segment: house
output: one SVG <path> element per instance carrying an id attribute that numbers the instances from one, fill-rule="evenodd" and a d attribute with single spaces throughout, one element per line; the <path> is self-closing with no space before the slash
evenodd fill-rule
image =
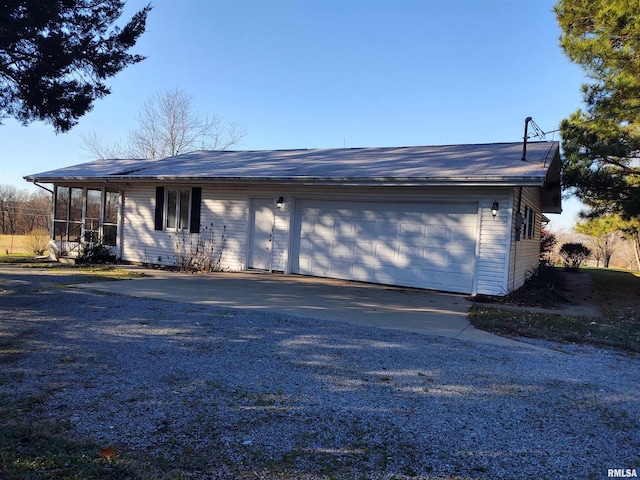
<path id="1" fill-rule="evenodd" d="M 199 151 L 159 160 L 100 160 L 24 177 L 30 182 L 53 184 L 54 200 L 52 246 L 56 252 L 69 251 L 80 244 L 101 239 L 121 261 L 146 264 L 175 265 L 199 243 L 220 269 L 231 271 L 255 269 L 473 294 L 502 295 L 519 287 L 538 264 L 541 223 L 545 213 L 561 213 L 559 142 L 522 142 L 471 145 L 256 151 Z"/>

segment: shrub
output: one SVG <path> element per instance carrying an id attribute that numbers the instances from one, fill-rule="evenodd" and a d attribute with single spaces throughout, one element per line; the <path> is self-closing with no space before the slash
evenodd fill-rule
<path id="1" fill-rule="evenodd" d="M 45 251 L 49 249 L 49 243 L 50 235 L 48 230 L 43 228 L 36 228 L 27 233 L 25 241 L 26 245 L 33 254 L 38 256 L 43 255 Z"/>
<path id="2" fill-rule="evenodd" d="M 540 261 L 548 261 L 553 250 L 557 243 L 557 239 L 555 234 L 547 229 L 543 228 L 541 229 L 540 250 Z"/>
<path id="3" fill-rule="evenodd" d="M 114 260 L 114 256 L 110 252 L 108 247 L 102 243 L 98 242 L 99 243 L 88 243 L 82 244 L 80 252 L 77 259 L 79 263 L 98 264 L 110 263 Z"/>
<path id="4" fill-rule="evenodd" d="M 179 270 L 189 272 L 213 272 L 222 270 L 221 264 L 224 251 L 226 247 L 226 226 L 224 226 L 220 235 L 216 235 L 212 224 L 201 229 L 198 235 L 183 232 L 179 235 L 175 244 L 175 265 Z"/>
<path id="5" fill-rule="evenodd" d="M 561 246 L 559 253 L 563 259 L 564 265 L 566 270 L 577 271 L 582 263 L 590 256 L 591 250 L 581 243 L 566 243 Z"/>

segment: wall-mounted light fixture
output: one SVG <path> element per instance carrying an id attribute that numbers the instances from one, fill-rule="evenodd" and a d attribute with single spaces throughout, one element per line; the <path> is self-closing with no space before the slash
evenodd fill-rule
<path id="1" fill-rule="evenodd" d="M 282 196 L 280 196 L 277 201 L 276 204 L 276 208 L 279 210 L 283 208 L 284 204 L 284 200 Z"/>
<path id="2" fill-rule="evenodd" d="M 491 212 L 493 217 L 496 217 L 499 209 L 499 203 L 496 201 L 494 201 L 491 208 Z"/>

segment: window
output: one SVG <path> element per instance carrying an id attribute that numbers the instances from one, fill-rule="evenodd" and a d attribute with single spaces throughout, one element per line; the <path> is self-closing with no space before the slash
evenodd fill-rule
<path id="1" fill-rule="evenodd" d="M 62 241 L 79 242 L 82 236 L 83 200 L 83 188 L 61 187 L 56 187 L 56 193 L 54 219 L 54 239 Z"/>
<path id="2" fill-rule="evenodd" d="M 174 188 L 156 187 L 156 199 L 155 222 L 154 229 L 158 231 L 188 231 L 191 233 L 198 233 L 200 226 L 200 215 L 201 193 L 202 189 L 200 187 L 186 188 Z"/>
<path id="3" fill-rule="evenodd" d="M 103 243 L 110 246 L 115 246 L 116 244 L 117 229 L 118 213 L 120 205 L 120 197 L 119 193 L 115 191 L 105 190 L 102 229 L 103 229 L 102 233 Z"/>
<path id="4" fill-rule="evenodd" d="M 99 231 L 101 207 L 101 190 L 95 189 L 88 189 L 86 199 L 86 208 L 84 237 L 85 241 L 90 243 L 99 241 Z"/>
<path id="5" fill-rule="evenodd" d="M 189 228 L 189 223 L 190 193 L 190 189 L 166 189 L 166 203 L 165 226 L 166 230 L 185 230 Z"/>
<path id="6" fill-rule="evenodd" d="M 82 188 L 57 186 L 55 190 L 54 233 L 54 240 L 72 242 L 97 242 L 101 241 L 107 245 L 116 246 L 117 227 L 119 204 L 119 192 L 98 188 Z"/>
<path id="7" fill-rule="evenodd" d="M 523 227 L 524 225 L 524 230 L 523 239 L 535 239 L 535 234 L 536 214 L 534 210 L 527 206 L 525 209 L 524 220 Z"/>

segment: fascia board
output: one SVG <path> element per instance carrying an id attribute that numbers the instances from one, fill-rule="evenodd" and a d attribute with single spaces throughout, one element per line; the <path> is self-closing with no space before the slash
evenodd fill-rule
<path id="1" fill-rule="evenodd" d="M 26 181 L 48 183 L 77 182 L 95 182 L 118 183 L 122 182 L 143 183 L 174 182 L 172 183 L 248 184 L 253 185 L 257 184 L 300 185 L 332 186 L 336 185 L 349 186 L 542 186 L 545 181 L 545 177 L 524 177 L 520 178 L 488 177 L 437 178 L 429 179 L 397 178 L 328 178 L 294 177 L 283 178 L 273 177 L 256 178 L 238 177 L 221 177 L 217 178 L 203 177 L 163 176 L 157 177 L 119 176 L 95 177 L 73 176 L 51 177 L 25 177 Z"/>

